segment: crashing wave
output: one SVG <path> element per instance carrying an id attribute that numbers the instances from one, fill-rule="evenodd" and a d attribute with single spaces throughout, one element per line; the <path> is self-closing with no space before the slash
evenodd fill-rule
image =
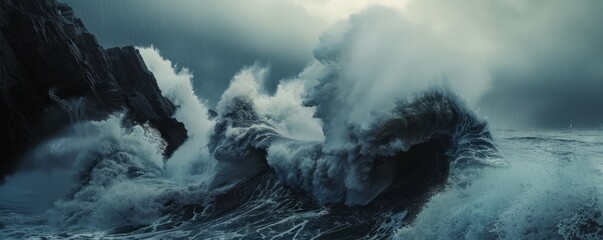
<path id="1" fill-rule="evenodd" d="M 330 129 L 325 129 L 327 139 L 323 142 L 298 140 L 287 137 L 271 124 L 269 119 L 259 114 L 254 107 L 253 100 L 244 96 L 238 96 L 231 99 L 223 100 L 223 106 L 217 118 L 217 124 L 209 145 L 210 150 L 220 163 L 233 163 L 240 167 L 247 166 L 248 174 L 261 170 L 264 166 L 268 166 L 278 173 L 282 181 L 291 187 L 309 192 L 321 203 L 332 203 L 343 202 L 348 205 L 365 205 L 392 186 L 397 186 L 413 180 L 417 184 L 425 184 L 428 189 L 431 181 L 448 175 L 449 163 L 455 169 L 474 164 L 500 165 L 501 161 L 485 122 L 479 119 L 471 112 L 454 96 L 442 90 L 431 90 L 416 96 L 410 100 L 397 102 L 393 107 L 392 112 L 380 118 L 368 128 L 362 128 L 351 124 L 345 127 L 349 130 L 345 146 L 335 146 L 329 137 Z"/>
<path id="2" fill-rule="evenodd" d="M 477 79 L 464 80 L 464 75 L 481 76 L 471 71 L 446 79 L 440 84 L 429 84 L 435 73 L 448 74 L 447 68 L 439 68 L 440 64 L 431 64 L 435 59 L 411 55 L 415 39 L 404 30 L 387 23 L 400 20 L 395 14 L 377 18 L 383 10 L 372 9 L 352 17 L 349 21 L 338 24 L 321 36 L 319 45 L 314 51 L 315 60 L 296 78 L 284 82 L 300 82 L 303 87 L 296 111 L 311 108 L 312 115 L 305 122 L 319 122 L 322 130 L 322 139 L 310 141 L 286 134 L 287 128 L 279 127 L 280 123 L 290 121 L 267 111 L 265 105 L 278 107 L 278 103 L 266 104 L 264 99 L 279 100 L 260 94 L 252 82 L 264 82 L 252 76 L 235 78 L 218 103 L 217 123 L 208 148 L 220 165 L 242 167 L 253 173 L 268 166 L 277 173 L 282 181 L 291 187 L 309 193 L 320 203 L 343 203 L 347 205 L 367 205 L 380 194 L 393 191 L 402 194 L 409 194 L 408 189 L 430 190 L 449 183 L 463 187 L 480 172 L 474 166 L 505 166 L 493 142 L 486 122 L 475 115 L 460 97 L 453 93 L 465 84 L 469 84 Z M 410 69 L 396 60 L 411 57 L 425 62 L 426 69 Z M 391 30 L 399 41 L 384 52 L 383 39 L 366 36 L 391 36 Z"/>

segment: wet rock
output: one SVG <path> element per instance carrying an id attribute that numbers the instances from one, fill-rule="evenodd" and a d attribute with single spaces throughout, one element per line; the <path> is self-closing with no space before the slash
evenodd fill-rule
<path id="1" fill-rule="evenodd" d="M 168 144 L 165 154 L 170 155 L 187 139 L 187 133 L 183 124 L 172 117 L 176 108 L 170 101 L 162 96 L 153 74 L 149 71 L 137 50 L 132 47 L 105 49 L 100 46 L 94 35 L 90 33 L 68 5 L 52 0 L 2 0 L 0 5 L 0 128 L 2 145 L 0 163 L 0 179 L 14 171 L 18 166 L 17 158 L 34 145 L 70 125 L 75 119 L 69 116 L 70 112 L 58 104 L 57 99 L 64 99 L 66 103 L 71 99 L 85 98 L 85 105 L 76 110 L 83 112 L 80 120 L 105 118 L 109 113 L 126 110 L 128 121 L 134 123 L 148 123 L 157 129 Z M 50 91 L 55 95 L 55 99 L 51 98 Z"/>

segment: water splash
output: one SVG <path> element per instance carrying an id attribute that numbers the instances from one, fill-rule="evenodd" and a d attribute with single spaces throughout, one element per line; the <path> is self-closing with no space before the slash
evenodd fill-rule
<path id="1" fill-rule="evenodd" d="M 55 94 L 55 91 L 51 89 L 48 92 L 50 99 L 56 102 L 63 111 L 68 114 L 71 123 L 76 123 L 84 120 L 85 113 L 86 107 L 86 98 L 82 97 L 71 99 L 66 100 L 61 98 Z"/>

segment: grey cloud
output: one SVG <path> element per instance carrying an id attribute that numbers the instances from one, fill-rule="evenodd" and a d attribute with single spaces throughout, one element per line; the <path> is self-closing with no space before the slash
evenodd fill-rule
<path id="1" fill-rule="evenodd" d="M 495 49 L 496 53 L 488 67 L 492 78 L 490 91 L 483 95 L 480 113 L 489 117 L 490 122 L 499 127 L 566 128 L 570 126 L 587 128 L 600 127 L 603 122 L 603 43 L 603 29 L 600 24 L 603 20 L 603 2 L 591 0 L 569 1 L 476 1 L 472 0 L 446 1 L 421 1 L 411 5 L 407 12 L 422 21 L 448 26 L 473 38 L 481 38 Z"/>
<path id="2" fill-rule="evenodd" d="M 453 89 L 470 100 L 470 105 L 497 127 L 583 127 L 600 127 L 603 122 L 603 43 L 603 29 L 600 25 L 603 21 L 603 2 L 595 0 L 563 1 L 525 1 L 429 0 L 425 1 L 411 1 L 399 17 L 392 17 L 392 22 L 376 26 L 400 25 L 402 36 L 395 35 L 380 49 L 369 50 L 388 52 L 382 48 L 411 43 L 405 51 L 411 56 L 404 62 L 386 63 L 381 59 L 366 62 L 385 65 L 396 65 L 413 72 L 459 80 L 460 84 L 454 84 Z M 265 83 L 269 91 L 274 91 L 279 79 L 297 76 L 313 58 L 313 51 L 327 54 L 318 39 L 326 24 L 299 6 L 287 1 L 201 1 L 187 0 L 165 1 L 156 0 L 102 1 L 63 0 L 69 3 L 105 46 L 138 45 L 147 46 L 153 44 L 169 59 L 180 65 L 190 67 L 194 74 L 194 87 L 199 95 L 215 104 L 235 74 L 245 65 L 252 65 L 256 62 L 270 66 L 271 72 Z M 454 75 L 457 69 L 468 74 Z M 464 83 L 460 79 L 464 77 L 470 79 Z M 322 41 L 330 34 L 328 29 Z"/>
<path id="3" fill-rule="evenodd" d="M 107 47 L 128 45 L 155 46 L 169 59 L 181 66 L 189 67 L 194 74 L 194 86 L 199 96 L 215 104 L 228 85 L 231 79 L 243 66 L 252 65 L 256 62 L 270 66 L 270 75 L 266 82 L 268 90 L 274 91 L 279 79 L 291 77 L 299 73 L 312 58 L 312 50 L 324 24 L 321 20 L 309 14 L 301 7 L 289 2 L 272 0 L 262 1 L 205 1 L 183 0 L 168 1 L 158 0 L 136 0 L 126 1 L 116 0 L 102 1 L 62 0 L 70 5 L 91 31 L 98 37 L 101 44 Z"/>
<path id="4" fill-rule="evenodd" d="M 480 114 L 488 117 L 490 122 L 496 127 L 565 128 L 569 126 L 589 128 L 600 127 L 603 122 L 603 43 L 603 29 L 600 25 L 603 21 L 603 2 L 592 0 L 568 1 L 557 0 L 549 1 L 529 1 L 519 0 L 497 1 L 456 0 L 452 1 L 438 0 L 412 1 L 406 8 L 404 15 L 414 23 L 441 33 L 452 45 L 457 44 L 460 51 L 480 54 L 479 58 L 488 74 L 489 90 L 482 95 L 480 102 L 471 105 L 479 109 Z M 465 58 L 458 58 L 457 61 L 472 64 Z"/>

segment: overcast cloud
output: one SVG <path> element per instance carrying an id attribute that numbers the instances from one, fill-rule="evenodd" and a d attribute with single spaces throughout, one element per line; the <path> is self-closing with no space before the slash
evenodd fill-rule
<path id="1" fill-rule="evenodd" d="M 385 6 L 392 11 L 373 11 L 372 15 L 389 15 L 393 11 L 400 15 L 392 17 L 371 17 L 367 14 L 355 21 L 353 26 L 364 26 L 357 21 L 370 21 L 367 25 L 383 27 L 378 29 L 351 31 L 369 34 L 358 38 L 368 43 L 372 32 L 379 38 L 376 45 L 365 48 L 367 52 L 356 52 L 372 58 L 352 69 L 377 71 L 383 68 L 370 66 L 375 64 L 402 76 L 421 74 L 429 78 L 441 78 L 453 81 L 453 89 L 461 94 L 480 115 L 487 116 L 494 127 L 600 127 L 603 122 L 603 29 L 603 2 L 594 0 L 561 1 L 522 1 L 516 0 L 496 1 L 459 0 L 399 1 L 381 0 L 376 2 L 364 1 L 314 0 L 308 1 L 286 0 L 235 1 L 153 0 L 101 1 L 63 0 L 71 5 L 88 27 L 106 47 L 130 45 L 148 46 L 153 45 L 162 51 L 165 57 L 182 66 L 188 67 L 194 74 L 194 87 L 198 95 L 210 101 L 210 107 L 215 104 L 235 74 L 245 67 L 258 63 L 269 67 L 270 71 L 264 83 L 266 89 L 273 93 L 279 80 L 294 77 L 314 60 L 313 53 L 319 50 L 325 38 L 336 35 L 332 26 L 374 3 Z M 394 88 L 380 85 L 378 89 L 404 89 L 402 85 Z M 403 81 L 384 81 L 391 84 L 409 83 L 407 79 Z M 393 34 L 383 34 L 387 28 L 393 29 Z M 396 73 L 395 68 L 406 73 Z"/>
<path id="2" fill-rule="evenodd" d="M 301 71 L 312 58 L 312 50 L 325 23 L 322 19 L 307 13 L 302 6 L 285 1 L 274 0 L 256 1 L 238 1 L 232 0 L 214 1 L 176 0 L 111 0 L 105 1 L 63 0 L 73 7 L 75 12 L 84 22 L 91 32 L 96 35 L 103 46 L 110 47 L 130 45 L 147 46 L 153 45 L 162 51 L 163 55 L 177 64 L 189 68 L 195 76 L 194 83 L 198 95 L 208 100 L 214 105 L 228 85 L 233 76 L 244 66 L 256 63 L 271 67 L 267 85 L 273 89 L 279 79 L 294 76 Z"/>

